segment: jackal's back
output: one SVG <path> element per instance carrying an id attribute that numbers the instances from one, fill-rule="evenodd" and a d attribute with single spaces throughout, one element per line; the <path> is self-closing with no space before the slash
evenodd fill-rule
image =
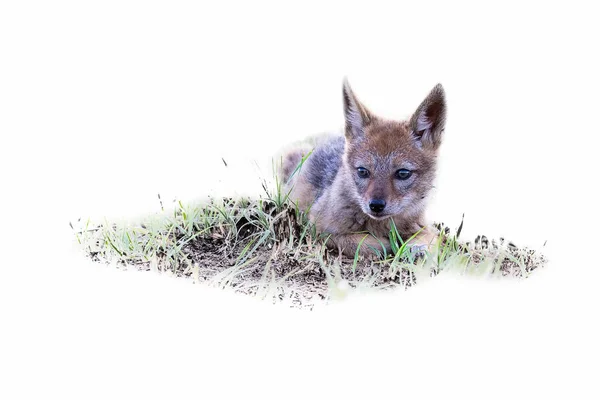
<path id="1" fill-rule="evenodd" d="M 308 184 L 312 185 L 315 191 L 315 200 L 317 200 L 327 188 L 331 186 L 340 168 L 344 151 L 345 142 L 344 137 L 340 136 L 331 138 L 316 147 L 308 158 L 303 166 L 302 171 Z"/>

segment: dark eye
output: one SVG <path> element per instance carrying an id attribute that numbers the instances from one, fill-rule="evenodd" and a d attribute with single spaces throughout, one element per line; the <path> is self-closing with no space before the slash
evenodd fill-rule
<path id="1" fill-rule="evenodd" d="M 361 178 L 368 178 L 370 174 L 368 170 L 367 169 L 362 167 L 358 167 L 357 170 L 358 176 Z"/>
<path id="2" fill-rule="evenodd" d="M 396 178 L 400 180 L 405 180 L 409 179 L 413 172 L 406 169 L 401 169 L 396 172 Z"/>

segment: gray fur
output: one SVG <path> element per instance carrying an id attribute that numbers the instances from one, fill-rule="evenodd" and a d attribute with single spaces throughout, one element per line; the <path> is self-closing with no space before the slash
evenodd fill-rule
<path id="1" fill-rule="evenodd" d="M 305 170 L 302 172 L 306 174 L 306 179 L 315 187 L 317 192 L 315 200 L 319 198 L 325 189 L 331 186 L 341 165 L 345 144 L 345 140 L 343 136 L 334 137 L 316 147 L 305 163 Z"/>

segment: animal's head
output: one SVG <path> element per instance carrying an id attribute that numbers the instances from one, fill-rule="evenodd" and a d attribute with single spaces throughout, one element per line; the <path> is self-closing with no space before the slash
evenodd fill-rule
<path id="1" fill-rule="evenodd" d="M 438 84 L 418 107 L 410 119 L 406 121 L 392 121 L 375 116 L 360 103 L 345 79 L 343 89 L 344 110 L 346 122 L 345 130 L 346 144 L 344 160 L 347 169 L 353 178 L 353 195 L 363 211 L 372 218 L 381 219 L 396 215 L 408 215 L 420 212 L 424 207 L 427 195 L 433 185 L 436 165 L 436 158 L 444 130 L 446 115 L 446 105 L 443 87 Z"/>

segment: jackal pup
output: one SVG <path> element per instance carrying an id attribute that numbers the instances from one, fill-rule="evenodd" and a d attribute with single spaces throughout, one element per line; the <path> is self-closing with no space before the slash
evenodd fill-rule
<path id="1" fill-rule="evenodd" d="M 436 238 L 430 227 L 426 227 L 423 218 L 427 195 L 433 186 L 436 166 L 436 159 L 444 130 L 446 114 L 445 94 L 442 86 L 437 84 L 408 120 L 398 121 L 388 120 L 375 115 L 359 102 L 348 82 L 344 79 L 343 90 L 343 101 L 345 120 L 345 136 L 331 136 L 320 140 L 314 147 L 296 148 L 285 155 L 280 172 L 291 200 L 308 213 L 311 220 L 320 232 L 330 234 L 329 245 L 337 248 L 348 256 L 353 256 L 361 241 L 360 252 L 364 255 L 372 253 L 374 248 L 382 252 L 382 245 L 390 251 L 389 234 L 392 218 L 404 241 L 419 232 L 416 238 L 411 241 L 419 251 L 424 250 Z"/>

